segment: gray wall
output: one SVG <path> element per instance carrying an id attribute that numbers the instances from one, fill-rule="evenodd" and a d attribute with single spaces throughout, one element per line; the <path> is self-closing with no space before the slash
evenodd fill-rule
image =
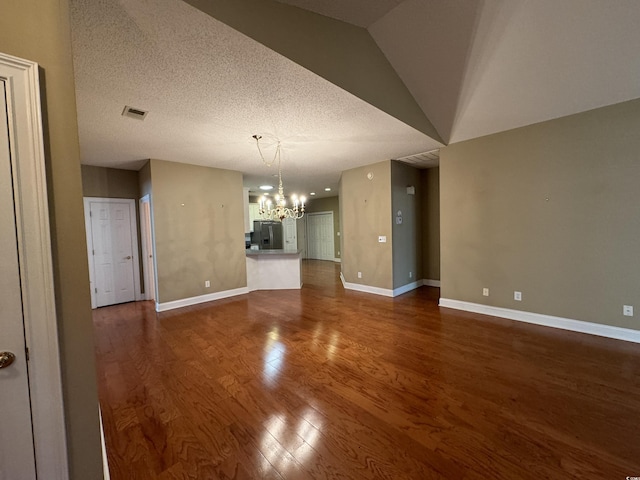
<path id="1" fill-rule="evenodd" d="M 392 226 L 393 266 L 393 289 L 418 281 L 423 278 L 422 273 L 422 237 L 421 206 L 422 188 L 419 170 L 401 162 L 391 161 Z M 396 220 L 398 211 L 402 211 L 402 223 L 398 224 Z M 407 193 L 407 186 L 414 186 L 415 194 L 411 195 Z"/>
<path id="2" fill-rule="evenodd" d="M 423 262 L 422 266 L 423 278 L 427 280 L 440 280 L 440 226 L 439 169 L 438 167 L 421 170 L 421 176 L 422 194 L 421 198 L 422 206 L 422 242 Z"/>
<path id="3" fill-rule="evenodd" d="M 640 306 L 640 217 L 639 213 L 640 199 L 640 100 L 636 100 L 452 145 L 441 150 L 441 199 L 442 297 L 640 330 L 637 317 L 623 317 L 622 304 Z M 514 289 L 522 292 L 522 302 L 513 301 Z M 490 287 L 490 297 L 482 297 L 482 287 Z"/>
<path id="4" fill-rule="evenodd" d="M 150 160 L 153 206 L 153 224 L 156 255 L 158 302 L 162 303 L 192 297 L 239 288 L 246 287 L 246 273 L 243 194 L 242 176 L 240 172 L 184 164 L 158 160 Z M 212 282 L 210 288 L 205 288 L 205 280 Z"/>
<path id="5" fill-rule="evenodd" d="M 102 468 L 98 416 L 98 406 L 87 258 L 83 211 L 79 147 L 72 59 L 70 39 L 69 9 L 67 0 L 26 0 L 18 2 L 3 2 L 0 17 L 0 52 L 39 62 L 48 191 L 58 332 L 60 342 L 64 400 L 71 480 L 102 479 Z"/>
<path id="6" fill-rule="evenodd" d="M 393 289 L 391 197 L 391 163 L 389 160 L 342 172 L 340 187 L 340 200 L 342 235 L 342 273 L 347 282 L 387 289 Z M 387 243 L 378 243 L 378 235 L 386 235 Z M 373 174 L 372 181 L 367 178 L 368 172 Z M 357 278 L 357 272 L 362 272 L 362 278 Z"/>

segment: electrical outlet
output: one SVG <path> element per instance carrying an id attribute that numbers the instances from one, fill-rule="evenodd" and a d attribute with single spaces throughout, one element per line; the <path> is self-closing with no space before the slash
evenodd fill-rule
<path id="1" fill-rule="evenodd" d="M 379 236 L 378 238 L 378 242 L 381 243 L 386 243 L 387 239 L 386 240 L 386 236 Z"/>
<path id="2" fill-rule="evenodd" d="M 522 292 L 516 291 L 514 291 L 514 300 L 519 301 L 523 300 L 522 299 Z"/>
<path id="3" fill-rule="evenodd" d="M 633 316 L 633 306 L 629 305 L 624 305 L 623 308 L 623 315 L 626 316 Z"/>
<path id="4" fill-rule="evenodd" d="M 362 278 L 362 272 L 358 272 L 357 274 L 358 278 Z"/>
<path id="5" fill-rule="evenodd" d="M 483 288 L 483 293 L 482 291 L 483 296 L 489 296 L 489 288 Z"/>
<path id="6" fill-rule="evenodd" d="M 208 288 L 210 287 L 210 282 L 211 281 L 207 280 L 205 282 L 205 287 Z"/>

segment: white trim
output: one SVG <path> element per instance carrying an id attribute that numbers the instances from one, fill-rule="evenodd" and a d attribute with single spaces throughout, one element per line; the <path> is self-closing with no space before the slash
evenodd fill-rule
<path id="1" fill-rule="evenodd" d="M 341 258 L 334 258 L 334 262 L 337 263 L 341 263 Z"/>
<path id="2" fill-rule="evenodd" d="M 162 312 L 174 309 L 212 301 L 249 293 L 248 287 L 242 287 L 240 288 L 212 293 L 194 297 L 191 297 L 173 301 L 161 303 L 156 302 L 156 312 Z"/>
<path id="3" fill-rule="evenodd" d="M 418 288 L 423 285 L 423 280 L 418 280 L 418 281 L 407 284 L 397 288 L 393 290 L 393 295 L 391 296 L 395 297 L 403 294 Z"/>
<path id="4" fill-rule="evenodd" d="M 101 445 L 103 464 L 103 480 L 110 480 L 110 474 L 106 449 L 105 439 L 102 418 L 101 409 L 99 413 L 100 419 L 100 425 Z"/>
<path id="5" fill-rule="evenodd" d="M 395 297 L 416 289 L 423 285 L 424 280 L 420 280 L 402 286 L 392 290 L 383 288 L 347 282 L 344 277 L 342 272 L 340 272 L 340 278 L 345 289 L 357 291 L 390 297 Z"/>
<path id="6" fill-rule="evenodd" d="M 69 474 L 58 339 L 58 331 L 54 289 L 51 244 L 47 195 L 40 92 L 37 63 L 0 53 L 0 75 L 7 80 L 7 96 L 11 129 L 15 129 L 13 150 L 15 161 L 14 178 L 18 243 L 23 300 L 25 339 L 30 352 L 29 369 L 29 380 L 37 477 L 58 480 L 68 479 Z"/>
<path id="7" fill-rule="evenodd" d="M 440 280 L 436 280 L 424 279 L 422 281 L 424 286 L 436 287 L 440 288 L 441 284 Z"/>
<path id="8" fill-rule="evenodd" d="M 640 343 L 640 330 L 636 330 L 559 317 L 552 316 L 473 303 L 443 298 L 439 300 L 439 306 L 449 308 L 487 315 L 495 316 L 528 323 L 567 330 L 637 343 Z"/>
<path id="9" fill-rule="evenodd" d="M 85 226 L 87 240 L 91 302 L 92 309 L 96 309 L 95 286 L 95 273 L 92 259 L 94 258 L 90 253 L 93 249 L 93 240 L 91 232 L 90 205 L 91 202 L 111 203 L 127 203 L 129 206 L 131 235 L 132 241 L 132 258 L 134 269 L 134 297 L 135 301 L 140 301 L 145 299 L 141 292 L 140 273 L 140 265 L 138 251 L 137 219 L 136 210 L 136 203 L 135 199 L 121 198 L 85 197 L 83 199 L 84 208 Z"/>
<path id="10" fill-rule="evenodd" d="M 341 271 L 340 276 L 341 280 L 345 289 L 357 291 L 390 297 L 394 296 L 393 290 L 370 286 L 366 285 L 346 282 Z"/>

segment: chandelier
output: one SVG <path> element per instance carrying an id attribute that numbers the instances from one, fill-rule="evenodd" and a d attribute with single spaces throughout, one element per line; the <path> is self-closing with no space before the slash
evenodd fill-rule
<path id="1" fill-rule="evenodd" d="M 275 203 L 265 194 L 260 197 L 259 204 L 259 213 L 262 218 L 271 220 L 280 219 L 281 221 L 286 218 L 301 219 L 304 215 L 306 198 L 304 196 L 298 197 L 294 194 L 290 195 L 290 199 L 293 204 L 292 207 L 287 207 L 287 200 L 284 194 L 281 171 L 281 145 L 279 140 L 277 144 L 273 160 L 269 161 L 265 160 L 259 142 L 262 137 L 259 135 L 253 135 L 261 158 L 264 164 L 271 167 L 277 160 L 278 170 L 278 181 L 279 179 L 278 193 L 274 196 Z"/>

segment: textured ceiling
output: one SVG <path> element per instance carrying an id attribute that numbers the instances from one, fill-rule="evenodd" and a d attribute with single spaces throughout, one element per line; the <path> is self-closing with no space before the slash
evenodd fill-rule
<path id="1" fill-rule="evenodd" d="M 283 176 L 286 192 L 308 193 L 313 190 L 324 196 L 324 187 L 330 187 L 336 192 L 340 173 L 345 169 L 437 148 L 439 143 L 267 48 L 179 0 L 158 0 L 151 4 L 143 0 L 97 2 L 92 0 L 72 0 L 72 33 L 81 155 L 83 164 L 137 169 L 148 157 L 242 171 L 245 175 L 245 185 L 253 188 L 262 183 L 274 183 L 275 169 L 262 165 L 252 134 L 264 136 L 266 157 L 274 153 L 267 146 L 281 139 L 283 152 Z M 150 111 L 144 121 L 120 116 L 125 105 Z"/>
<path id="2" fill-rule="evenodd" d="M 261 164 L 252 135 L 263 134 L 266 143 L 281 139 L 283 147 L 283 174 L 286 191 L 323 191 L 326 185 L 335 189 L 342 170 L 391 158 L 402 158 L 439 148 L 439 143 L 272 50 L 179 0 L 72 0 L 72 31 L 82 163 L 136 169 L 148 157 L 237 170 L 245 173 L 245 185 L 253 187 L 273 180 L 273 172 Z M 226 9 L 261 7 L 260 26 L 267 29 L 270 15 L 302 13 L 292 4 L 329 17 L 318 23 L 307 13 L 304 20 L 328 27 L 327 35 L 344 30 L 345 23 L 331 21 L 330 17 L 365 27 L 424 113 L 447 143 L 465 140 L 640 97 L 640 27 L 640 3 L 636 0 L 325 0 L 216 0 L 216 5 Z M 276 36 L 298 54 L 326 55 L 303 45 L 305 25 L 296 25 L 297 41 L 291 42 L 288 29 L 279 29 Z M 125 104 L 150 111 L 144 122 L 120 116 Z M 347 76 L 359 73 L 357 61 Z"/>
<path id="3" fill-rule="evenodd" d="M 281 3 L 285 3 L 349 23 L 361 27 L 367 27 L 384 16 L 404 0 L 276 0 Z"/>

